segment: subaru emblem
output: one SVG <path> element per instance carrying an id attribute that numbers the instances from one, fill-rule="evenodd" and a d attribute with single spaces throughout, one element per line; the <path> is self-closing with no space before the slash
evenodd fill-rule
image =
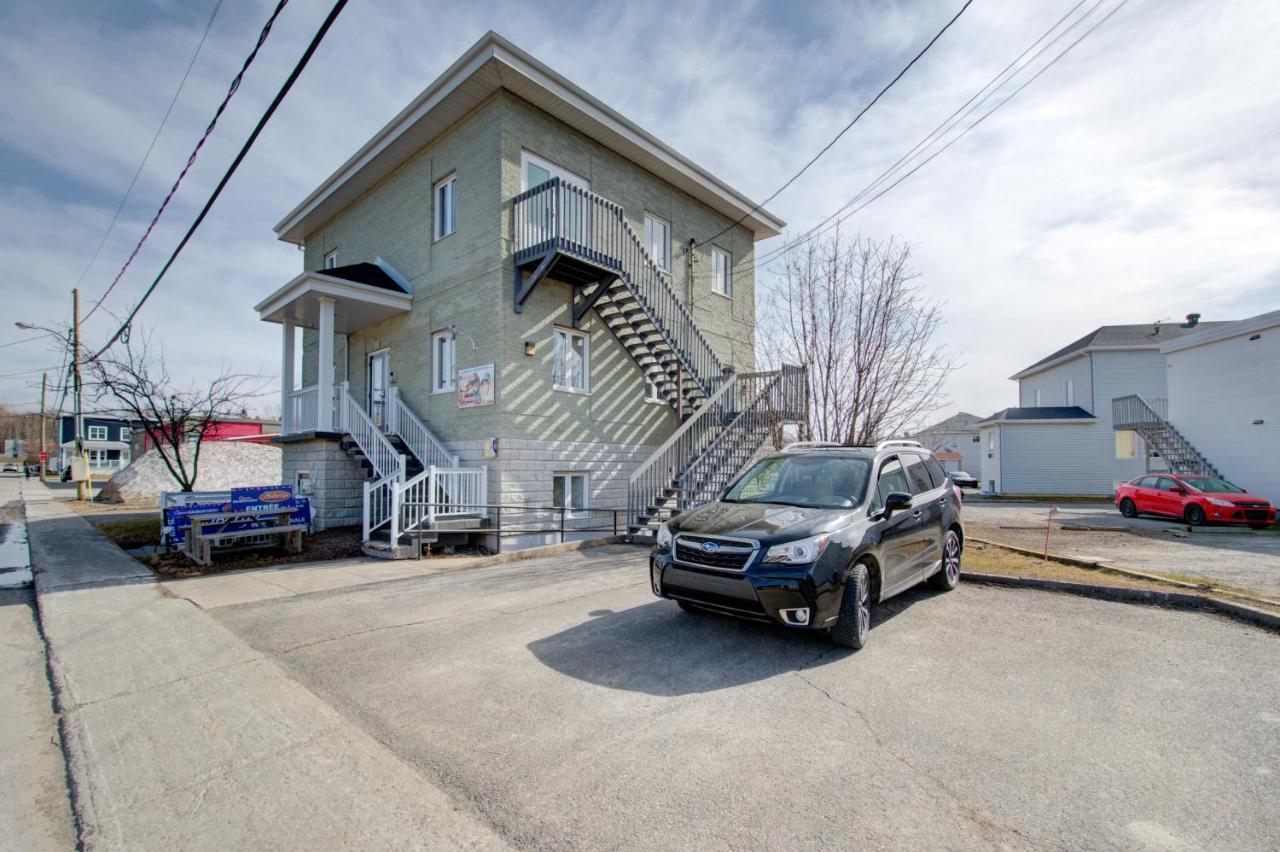
<path id="1" fill-rule="evenodd" d="M 704 553 L 711 554 L 715 553 L 719 550 L 719 546 L 716 542 L 707 541 L 702 543 L 701 548 Z"/>

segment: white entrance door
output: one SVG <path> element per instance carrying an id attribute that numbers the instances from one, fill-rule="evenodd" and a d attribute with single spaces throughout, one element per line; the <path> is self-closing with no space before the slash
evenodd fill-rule
<path id="1" fill-rule="evenodd" d="M 368 412 L 374 424 L 380 427 L 385 425 L 384 420 L 387 390 L 389 383 L 389 350 L 385 349 L 369 354 L 368 383 Z"/>
<path id="2" fill-rule="evenodd" d="M 537 199 L 531 199 L 533 206 L 529 211 L 530 223 L 544 234 L 544 239 L 550 239 L 557 234 L 556 222 L 557 210 L 564 221 L 564 228 L 559 230 L 559 235 L 587 247 L 591 230 L 591 205 L 579 195 L 565 189 L 562 183 L 568 183 L 585 190 L 590 190 L 590 182 L 585 178 L 527 151 L 522 151 L 522 177 L 524 190 L 536 187 L 558 176 L 562 182 L 557 205 L 550 193 L 541 194 Z"/>

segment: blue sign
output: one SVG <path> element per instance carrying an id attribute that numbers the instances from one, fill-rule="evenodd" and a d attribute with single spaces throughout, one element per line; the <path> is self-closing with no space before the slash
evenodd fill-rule
<path id="1" fill-rule="evenodd" d="M 237 507 L 247 504 L 271 504 L 280 503 L 291 500 L 294 496 L 293 487 L 288 485 L 273 485 L 267 486 L 236 488 L 231 490 L 231 503 Z"/>
<path id="2" fill-rule="evenodd" d="M 233 501 L 229 503 L 205 503 L 174 506 L 164 509 L 163 522 L 170 544 L 181 544 L 185 539 L 191 516 L 214 518 L 221 516 L 232 517 L 245 513 L 289 512 L 289 524 L 304 524 L 309 528 L 312 520 L 309 500 L 305 497 L 292 497 L 273 503 L 247 503 L 236 504 L 233 491 Z M 259 519 L 249 519 L 226 524 L 221 531 L 231 532 L 255 529 L 269 529 L 271 525 L 267 518 Z M 278 493 L 280 489 L 262 489 L 242 489 L 247 495 L 270 496 L 261 492 L 274 490 Z"/>

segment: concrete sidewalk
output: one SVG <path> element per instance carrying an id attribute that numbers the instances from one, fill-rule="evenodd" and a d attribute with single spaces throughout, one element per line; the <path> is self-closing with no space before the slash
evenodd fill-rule
<path id="1" fill-rule="evenodd" d="M 52 499 L 42 483 L 27 486 L 28 530 L 40 616 L 48 642 L 56 697 L 64 720 L 68 764 L 83 843 L 90 848 L 239 848 L 498 847 L 504 844 L 476 818 L 421 775 L 199 609 L 153 581 L 149 571 L 98 534 L 89 523 Z"/>

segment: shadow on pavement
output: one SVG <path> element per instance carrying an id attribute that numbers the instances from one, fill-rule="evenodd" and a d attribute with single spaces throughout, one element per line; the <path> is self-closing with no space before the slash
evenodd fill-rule
<path id="1" fill-rule="evenodd" d="M 685 613 L 671 600 L 659 600 L 623 611 L 594 610 L 591 619 L 526 646 L 539 661 L 555 671 L 598 686 L 661 696 L 675 696 L 709 692 L 767 679 L 777 675 L 836 662 L 854 653 L 831 643 L 824 632 L 795 630 L 776 625 L 708 613 Z M 874 630 L 913 606 L 940 593 L 920 586 L 873 609 L 871 643 L 863 653 L 874 649 Z"/>

